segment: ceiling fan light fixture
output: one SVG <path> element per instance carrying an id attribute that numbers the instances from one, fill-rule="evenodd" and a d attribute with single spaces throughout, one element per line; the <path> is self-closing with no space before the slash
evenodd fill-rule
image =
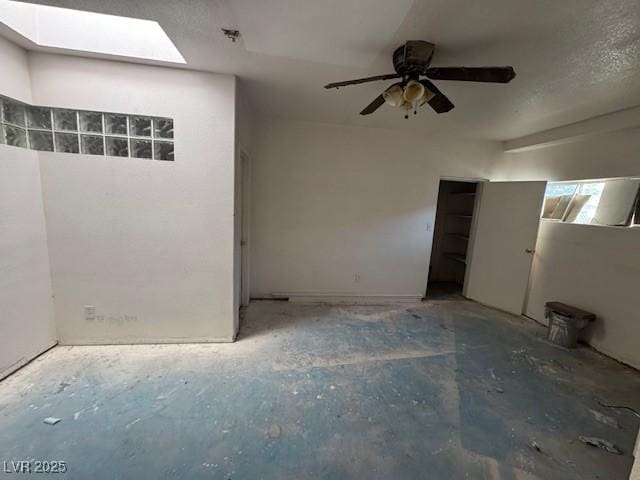
<path id="1" fill-rule="evenodd" d="M 410 80 L 405 87 L 403 93 L 403 97 L 405 101 L 411 104 L 419 100 L 424 96 L 425 92 L 425 87 L 419 82 L 415 80 Z"/>
<path id="2" fill-rule="evenodd" d="M 398 84 L 394 84 L 385 90 L 382 94 L 384 99 L 387 104 L 393 107 L 400 107 L 405 101 L 403 95 L 403 91 L 402 87 Z"/>

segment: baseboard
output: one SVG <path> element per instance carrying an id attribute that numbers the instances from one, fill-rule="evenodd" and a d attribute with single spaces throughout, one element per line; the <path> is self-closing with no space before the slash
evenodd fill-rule
<path id="1" fill-rule="evenodd" d="M 232 343 L 236 340 L 235 335 L 227 337 L 205 337 L 183 338 L 173 338 L 169 337 L 155 338 L 136 338 L 114 339 L 85 339 L 63 340 L 58 341 L 60 346 L 88 346 L 111 345 L 137 345 L 160 344 L 187 344 L 210 343 Z"/>
<path id="2" fill-rule="evenodd" d="M 56 340 L 44 348 L 43 349 L 39 349 L 34 353 L 26 356 L 6 368 L 0 372 L 0 381 L 11 375 L 51 349 L 55 347 L 58 343 Z"/>
<path id="3" fill-rule="evenodd" d="M 328 294 L 318 293 L 314 294 L 298 293 L 292 293 L 282 294 L 278 293 L 273 295 L 277 298 L 287 297 L 290 303 L 320 303 L 343 304 L 373 305 L 386 304 L 409 303 L 420 303 L 422 299 L 422 295 L 368 295 L 346 294 Z"/>

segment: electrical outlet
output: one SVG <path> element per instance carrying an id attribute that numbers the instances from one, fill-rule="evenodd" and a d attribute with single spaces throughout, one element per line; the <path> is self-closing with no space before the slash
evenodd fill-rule
<path id="1" fill-rule="evenodd" d="M 95 308 L 94 306 L 86 305 L 84 308 L 85 316 L 85 320 L 90 321 L 96 320 L 95 319 Z"/>
<path id="2" fill-rule="evenodd" d="M 355 274 L 354 277 L 354 283 L 360 283 L 361 278 L 360 275 L 361 274 Z"/>

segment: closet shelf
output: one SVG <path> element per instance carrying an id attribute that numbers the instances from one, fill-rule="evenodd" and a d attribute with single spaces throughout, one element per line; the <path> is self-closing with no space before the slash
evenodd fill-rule
<path id="1" fill-rule="evenodd" d="M 461 218 L 470 219 L 472 218 L 472 215 L 454 214 L 448 214 L 448 216 Z"/>
<path id="2" fill-rule="evenodd" d="M 443 255 L 446 257 L 458 262 L 467 264 L 466 263 L 466 258 L 465 256 L 461 254 L 444 252 Z"/>
<path id="3" fill-rule="evenodd" d="M 467 241 L 469 240 L 469 236 L 461 234 L 453 233 L 445 233 L 446 236 L 448 236 L 460 239 Z"/>

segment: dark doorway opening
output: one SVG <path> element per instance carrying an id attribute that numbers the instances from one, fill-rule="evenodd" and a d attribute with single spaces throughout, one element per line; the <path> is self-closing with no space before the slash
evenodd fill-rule
<path id="1" fill-rule="evenodd" d="M 440 180 L 433 240 L 429 270 L 426 299 L 441 299 L 461 296 L 467 271 L 467 264 L 476 200 L 477 182 Z"/>

